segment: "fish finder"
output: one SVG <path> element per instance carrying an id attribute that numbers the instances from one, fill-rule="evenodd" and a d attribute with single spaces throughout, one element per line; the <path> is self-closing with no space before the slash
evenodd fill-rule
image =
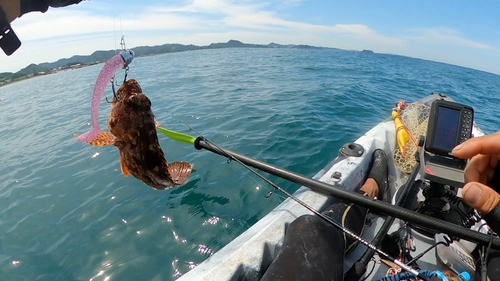
<path id="1" fill-rule="evenodd" d="M 438 155 L 452 157 L 451 151 L 454 147 L 470 138 L 471 136 L 473 121 L 473 109 L 472 107 L 445 100 L 437 100 L 432 104 L 431 108 L 425 144 L 425 151 Z"/>
<path id="2" fill-rule="evenodd" d="M 437 183 L 448 185 L 455 187 L 460 187 L 464 185 L 463 171 L 466 165 L 467 161 L 453 157 L 451 152 L 454 147 L 472 137 L 473 119 L 474 111 L 472 107 L 454 102 L 445 100 L 437 100 L 432 103 L 429 118 L 426 137 L 421 140 L 419 154 L 421 164 L 421 172 L 425 178 Z"/>

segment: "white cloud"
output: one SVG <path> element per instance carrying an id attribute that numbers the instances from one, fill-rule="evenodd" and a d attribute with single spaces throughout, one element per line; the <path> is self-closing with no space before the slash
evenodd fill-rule
<path id="1" fill-rule="evenodd" d="M 237 3 L 225 0 L 195 0 L 185 5 L 177 6 L 151 6 L 142 8 L 135 6 L 130 13 L 124 13 L 118 16 L 109 12 L 117 9 L 107 4 L 74 6 L 62 9 L 51 9 L 46 13 L 31 13 L 13 22 L 14 29 L 24 44 L 17 52 L 26 53 L 20 50 L 24 49 L 41 56 L 20 58 L 17 54 L 7 60 L 10 64 L 15 57 L 24 63 L 29 59 L 36 63 L 41 62 L 36 60 L 50 61 L 73 54 L 89 54 L 97 49 L 105 49 L 115 45 L 114 41 L 119 39 L 122 29 L 130 47 L 152 43 L 163 44 L 191 37 L 192 42 L 182 42 L 196 44 L 201 41 L 217 42 L 217 38 L 237 39 L 250 43 L 267 43 L 271 42 L 306 44 L 316 44 L 335 47 L 353 47 L 360 42 L 395 45 L 402 44 L 402 40 L 382 36 L 362 24 L 326 26 L 281 19 L 277 12 L 267 9 L 267 3 L 243 2 Z M 0 57 L 0 67 L 5 66 L 4 59 Z M 355 41 L 349 44 L 346 40 Z M 205 39 L 209 33 L 211 38 Z"/>
<path id="2" fill-rule="evenodd" d="M 107 15 L 100 15 L 87 10 L 83 11 L 74 11 L 70 14 L 61 9 L 51 10 L 46 15 L 39 13 L 31 14 L 29 19 L 14 29 L 23 40 L 33 40 L 75 35 L 90 34 L 98 32 L 114 32 L 114 30 L 135 31 L 139 30 L 160 31 L 174 31 L 178 32 L 187 31 L 207 33 L 211 31 L 215 33 L 244 28 L 248 31 L 271 32 L 283 32 L 296 35 L 313 32 L 327 32 L 353 35 L 358 40 L 365 40 L 390 44 L 402 44 L 402 40 L 379 35 L 368 27 L 361 24 L 338 24 L 333 26 L 321 25 L 285 20 L 281 18 L 273 11 L 264 10 L 265 4 L 235 4 L 230 1 L 220 0 L 195 0 L 188 5 L 176 7 L 164 6 L 147 7 L 140 11 L 134 11 L 134 13 L 121 15 L 120 19 Z"/>
<path id="3" fill-rule="evenodd" d="M 372 30 L 367 26 L 360 24 L 354 24 L 348 25 L 342 24 L 338 24 L 333 27 L 333 32 L 353 35 L 360 43 L 364 42 L 368 44 L 373 44 L 378 47 L 385 46 L 401 46 L 405 45 L 405 40 L 398 38 L 391 37 L 380 35 L 375 31 Z"/>
<path id="4" fill-rule="evenodd" d="M 104 15 L 93 15 L 87 12 L 80 11 L 69 14 L 61 10 L 55 10 L 51 14 L 49 19 L 43 14 L 38 13 L 13 28 L 22 40 L 33 40 L 53 38 L 64 36 L 101 33 L 104 32 L 116 32 L 120 33 L 120 29 L 127 30 L 170 30 L 203 29 L 204 23 L 196 18 L 177 15 L 170 13 L 162 13 L 156 12 L 136 14 L 132 16 L 125 16 L 120 19 Z"/>
<path id="5" fill-rule="evenodd" d="M 16 71 L 30 63 L 53 61 L 76 54 L 87 55 L 96 50 L 112 49 L 117 45 L 123 29 L 128 47 L 174 43 L 204 45 L 215 42 L 224 42 L 230 39 L 234 39 L 249 43 L 266 44 L 272 42 L 283 44 L 305 44 L 354 50 L 369 49 L 380 52 L 417 56 L 412 54 L 420 52 L 423 58 L 433 58 L 439 56 L 426 57 L 424 53 L 438 53 L 438 47 L 462 47 L 490 51 L 494 51 L 493 47 L 461 37 L 458 31 L 447 28 L 414 29 L 410 31 L 417 35 L 393 37 L 381 34 L 363 23 L 323 25 L 297 21 L 287 15 L 280 14 L 280 8 L 272 9 L 268 2 L 219 0 L 193 0 L 186 4 L 145 6 L 135 4 L 120 15 L 109 12 L 121 10 L 104 3 L 73 6 L 69 9 L 51 9 L 45 14 L 31 13 L 14 22 L 13 27 L 23 43 L 22 47 L 10 58 L 0 56 L 0 71 Z M 284 5 L 300 4 L 301 0 L 285 0 L 280 3 Z M 435 47 L 432 51 L 428 47 Z M 417 45 L 421 50 L 416 49 Z"/>
<path id="6" fill-rule="evenodd" d="M 485 44 L 460 37 L 460 32 L 456 30 L 450 28 L 442 27 L 437 27 L 433 28 L 427 28 L 411 29 L 410 31 L 419 34 L 415 36 L 408 37 L 409 40 L 416 41 L 427 44 L 432 45 L 441 45 L 457 47 L 463 47 L 486 50 L 494 50 L 494 48 L 490 46 Z"/>

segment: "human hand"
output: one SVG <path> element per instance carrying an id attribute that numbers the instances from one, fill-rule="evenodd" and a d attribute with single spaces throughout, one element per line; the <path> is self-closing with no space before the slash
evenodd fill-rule
<path id="1" fill-rule="evenodd" d="M 496 168 L 499 163 L 500 157 L 500 131 L 493 134 L 470 139 L 454 148 L 451 153 L 456 157 L 463 159 L 471 159 L 464 172 L 464 176 L 466 184 L 463 188 L 462 195 L 464 200 L 471 206 L 483 214 L 489 213 L 500 201 L 500 196 L 495 190 L 491 188 L 495 173 Z"/>

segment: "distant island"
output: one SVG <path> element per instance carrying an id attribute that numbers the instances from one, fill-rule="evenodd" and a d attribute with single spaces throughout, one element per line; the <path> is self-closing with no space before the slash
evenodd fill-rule
<path id="1" fill-rule="evenodd" d="M 0 73 L 0 86 L 36 76 L 45 75 L 58 72 L 63 70 L 74 69 L 96 64 L 105 62 L 115 55 L 115 50 L 109 50 L 107 51 L 96 51 L 90 55 L 86 56 L 76 55 L 69 58 L 61 59 L 55 62 L 49 63 L 31 64 L 15 73 L 9 72 Z M 318 47 L 306 45 L 284 45 L 273 43 L 265 45 L 243 43 L 237 40 L 230 40 L 226 43 L 213 43 L 207 46 L 203 46 L 176 44 L 166 44 L 159 46 L 143 46 L 132 48 L 136 57 L 146 56 L 177 52 L 208 49 L 233 48 L 284 48 L 307 49 L 335 49 L 337 48 Z M 368 49 L 361 52 L 371 52 Z"/>

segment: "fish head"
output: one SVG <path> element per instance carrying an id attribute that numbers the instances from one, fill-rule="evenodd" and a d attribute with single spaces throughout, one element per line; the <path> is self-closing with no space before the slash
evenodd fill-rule
<path id="1" fill-rule="evenodd" d="M 135 79 L 129 79 L 123 83 L 120 87 L 116 93 L 116 97 L 113 97 L 112 102 L 113 105 L 116 105 L 116 103 L 122 103 L 126 107 L 133 109 L 148 110 L 151 108 L 151 102 L 147 96 L 143 94 L 141 87 Z"/>

